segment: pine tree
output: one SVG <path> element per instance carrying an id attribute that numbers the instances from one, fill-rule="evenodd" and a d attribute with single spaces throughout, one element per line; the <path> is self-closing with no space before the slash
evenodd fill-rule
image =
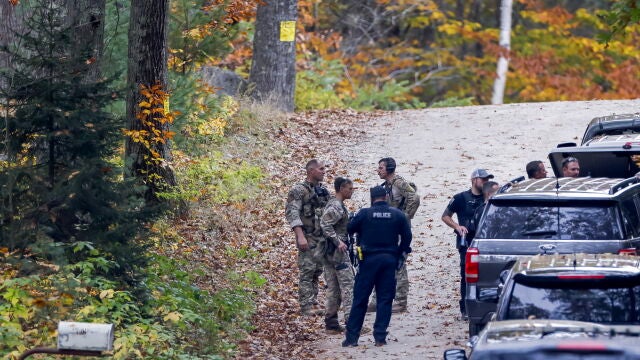
<path id="1" fill-rule="evenodd" d="M 145 207 L 134 186 L 123 179 L 122 172 L 114 163 L 122 143 L 121 122 L 104 109 L 119 96 L 110 86 L 111 80 L 87 75 L 96 63 L 81 56 L 92 51 L 78 51 L 79 44 L 74 43 L 64 9 L 51 0 L 38 0 L 33 6 L 31 15 L 26 21 L 27 33 L 21 37 L 21 49 L 6 49 L 14 59 L 14 67 L 3 71 L 2 75 L 9 87 L 2 89 L 1 98 L 5 112 L 4 137 L 0 150 L 8 160 L 0 165 L 0 245 L 25 257 L 25 264 L 34 264 L 39 257 L 60 263 L 72 263 L 97 256 L 107 259 L 114 266 L 105 266 L 102 270 L 107 276 L 131 283 L 136 280 L 139 266 L 145 265 L 144 246 L 137 240 L 150 211 Z"/>

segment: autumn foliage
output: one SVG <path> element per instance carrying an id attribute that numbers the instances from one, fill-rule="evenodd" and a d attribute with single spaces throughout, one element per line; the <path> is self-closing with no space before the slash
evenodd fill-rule
<path id="1" fill-rule="evenodd" d="M 327 71 L 326 65 L 336 60 L 341 66 L 340 78 L 331 83 L 331 88 L 342 101 L 341 106 L 351 106 L 361 93 L 384 92 L 389 83 L 401 84 L 386 101 L 404 108 L 408 102 L 417 101 L 428 105 L 451 99 L 472 99 L 477 105 L 490 103 L 497 59 L 502 49 L 498 46 L 499 18 L 499 2 L 410 1 L 406 0 L 324 1 L 300 0 L 297 38 L 299 71 L 316 71 L 319 75 L 313 81 L 321 82 Z M 623 35 L 612 38 L 607 47 L 599 41 L 613 20 L 605 21 L 609 3 L 604 1 L 581 3 L 518 0 L 514 2 L 511 50 L 505 102 L 638 98 L 640 89 L 633 79 L 639 76 L 638 24 L 628 23 Z M 234 40 L 234 51 L 221 63 L 238 68 L 241 61 L 249 59 L 250 53 L 240 40 Z"/>
<path id="2" fill-rule="evenodd" d="M 140 121 L 140 129 L 123 130 L 124 134 L 132 139 L 133 142 L 142 144 L 148 150 L 148 155 L 145 155 L 145 161 L 152 163 L 158 163 L 164 161 L 163 156 L 157 150 L 160 144 L 165 144 L 176 134 L 172 131 L 168 130 L 168 126 L 172 124 L 177 113 L 169 111 L 169 94 L 158 84 L 147 86 L 140 84 L 140 93 L 143 97 L 142 101 L 138 103 L 139 109 L 135 117 Z"/>

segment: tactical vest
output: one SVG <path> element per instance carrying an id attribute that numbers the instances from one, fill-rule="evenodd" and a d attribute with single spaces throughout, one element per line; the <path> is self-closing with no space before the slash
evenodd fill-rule
<path id="1" fill-rule="evenodd" d="M 322 185 L 318 185 L 314 188 L 307 182 L 298 183 L 305 188 L 306 192 L 302 200 L 302 211 L 300 215 L 300 218 L 303 224 L 303 229 L 305 234 L 311 234 L 315 236 L 319 236 L 323 234 L 320 225 L 320 219 L 322 215 L 322 212 L 330 197 L 328 190 Z"/>
<path id="2" fill-rule="evenodd" d="M 469 227 L 475 213 L 475 210 L 484 203 L 484 197 L 474 197 L 470 191 L 466 191 L 462 193 L 465 205 L 464 211 L 462 214 L 458 213 L 458 219 L 461 226 Z"/>
<path id="3" fill-rule="evenodd" d="M 393 186 L 400 177 L 395 177 L 391 183 L 384 182 L 380 185 L 383 186 L 387 192 L 389 200 L 389 205 L 400 210 L 404 211 L 406 207 L 406 197 L 402 196 L 401 199 L 397 200 L 393 198 Z M 412 182 L 405 181 L 403 177 L 403 180 L 409 184 L 416 192 L 418 187 Z"/>

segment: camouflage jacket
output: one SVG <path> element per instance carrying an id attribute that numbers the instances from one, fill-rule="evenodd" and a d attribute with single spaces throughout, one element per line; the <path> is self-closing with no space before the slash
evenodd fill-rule
<path id="1" fill-rule="evenodd" d="M 331 197 L 330 193 L 323 184 L 314 185 L 307 181 L 295 184 L 289 191 L 285 210 L 286 219 L 292 229 L 297 226 L 301 226 L 305 234 L 311 234 L 319 237 L 322 233 L 319 220 L 325 205 Z"/>
<path id="2" fill-rule="evenodd" d="M 404 212 L 409 219 L 413 218 L 420 204 L 420 198 L 415 189 L 402 177 L 395 174 L 391 181 L 386 181 L 382 184 L 389 194 L 389 205 L 399 209 Z"/>
<path id="3" fill-rule="evenodd" d="M 338 240 L 347 243 L 347 225 L 349 221 L 347 210 L 341 201 L 333 197 L 325 206 L 320 222 L 321 227 L 323 234 L 326 238 L 331 238 L 335 240 L 333 244 L 337 247 L 339 245 Z"/>

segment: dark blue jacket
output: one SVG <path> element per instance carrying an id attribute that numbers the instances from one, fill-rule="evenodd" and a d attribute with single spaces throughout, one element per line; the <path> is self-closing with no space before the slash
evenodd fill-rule
<path id="1" fill-rule="evenodd" d="M 349 234 L 357 233 L 360 246 L 364 254 L 381 253 L 390 253 L 398 256 L 404 252 L 409 253 L 411 252 L 410 244 L 412 239 L 412 235 L 409 222 L 403 212 L 395 208 L 391 207 L 384 201 L 379 201 L 374 203 L 371 207 L 360 210 L 356 215 L 349 223 L 347 229 Z"/>

